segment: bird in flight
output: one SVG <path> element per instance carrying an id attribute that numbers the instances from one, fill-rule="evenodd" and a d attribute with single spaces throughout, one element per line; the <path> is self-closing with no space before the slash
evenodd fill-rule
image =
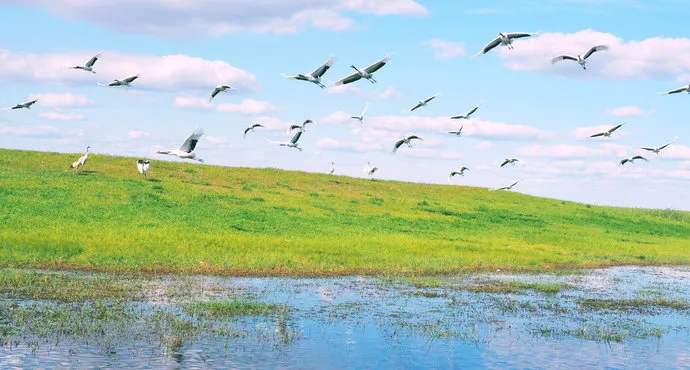
<path id="1" fill-rule="evenodd" d="M 124 79 L 122 80 L 117 80 L 117 79 L 112 82 L 108 84 L 102 84 L 98 83 L 98 85 L 103 86 L 123 86 L 130 87 L 132 82 L 137 79 L 140 75 L 136 75 Z"/>
<path id="2" fill-rule="evenodd" d="M 256 123 L 247 127 L 244 131 L 244 136 L 246 139 L 246 134 L 250 131 L 254 132 L 255 129 L 259 127 L 265 127 L 260 124 L 256 124 Z"/>
<path id="3" fill-rule="evenodd" d="M 139 173 L 145 176 L 146 178 L 150 167 L 150 161 L 148 160 L 144 160 L 141 159 L 137 160 L 137 166 Z"/>
<path id="4" fill-rule="evenodd" d="M 513 158 L 508 158 L 504 160 L 500 166 L 500 167 L 504 167 L 506 164 L 510 164 L 515 165 L 515 162 L 517 162 L 520 160 Z"/>
<path id="5" fill-rule="evenodd" d="M 471 115 L 477 111 L 481 105 L 480 103 L 479 105 L 478 105 L 471 109 L 466 113 L 462 115 L 460 115 L 449 117 L 452 119 L 469 119 Z"/>
<path id="6" fill-rule="evenodd" d="M 307 119 L 300 125 L 298 125 L 294 124 L 290 126 L 288 131 L 290 131 L 290 132 L 296 129 L 298 129 L 301 131 L 305 131 L 306 127 L 306 125 L 310 123 L 314 123 L 311 119 Z"/>
<path id="7" fill-rule="evenodd" d="M 234 88 L 228 85 L 218 85 L 211 93 L 210 97 L 209 98 L 209 102 L 211 102 L 213 98 L 215 98 L 219 93 L 224 92 L 228 90 L 232 90 Z"/>
<path id="8" fill-rule="evenodd" d="M 425 106 L 432 100 L 436 98 L 439 94 L 436 94 L 434 95 L 419 101 L 416 105 L 409 110 L 411 112 L 421 107 Z"/>
<path id="9" fill-rule="evenodd" d="M 291 76 L 283 74 L 281 74 L 284 78 L 306 81 L 313 83 L 322 88 L 327 87 L 321 82 L 321 78 L 330 68 L 335 60 L 331 58 L 310 73 L 306 74 L 299 74 Z"/>
<path id="10" fill-rule="evenodd" d="M 586 69 L 586 60 L 594 53 L 598 51 L 608 50 L 608 46 L 604 45 L 599 45 L 591 48 L 586 52 L 584 56 L 578 55 L 575 57 L 567 55 L 563 55 L 556 57 L 552 59 L 552 64 L 556 63 L 563 60 L 571 60 L 575 61 L 582 66 L 583 69 Z"/>
<path id="11" fill-rule="evenodd" d="M 623 122 L 619 124 L 606 131 L 594 134 L 590 136 L 590 138 L 597 137 L 602 137 L 600 136 L 606 137 L 610 137 L 612 133 L 618 129 L 626 123 L 627 122 Z"/>
<path id="12" fill-rule="evenodd" d="M 412 148 L 411 141 L 415 139 L 422 140 L 422 138 L 421 138 L 416 135 L 409 135 L 411 136 L 404 137 L 394 143 L 393 154 L 395 154 L 400 147 L 404 144 L 407 144 L 408 147 Z"/>
<path id="13" fill-rule="evenodd" d="M 459 171 L 452 171 L 449 176 L 449 181 L 451 181 L 452 177 L 457 175 L 462 176 L 464 176 L 464 171 L 469 170 L 467 171 L 471 170 L 467 167 L 463 166 Z"/>
<path id="14" fill-rule="evenodd" d="M 352 119 L 356 119 L 360 121 L 360 124 L 364 123 L 363 122 L 364 116 L 368 108 L 369 104 L 370 103 L 367 103 L 362 113 L 358 116 L 351 116 Z"/>
<path id="15" fill-rule="evenodd" d="M 14 110 L 18 109 L 22 109 L 26 108 L 27 109 L 31 109 L 31 106 L 36 103 L 37 103 L 38 99 L 33 99 L 35 100 L 28 101 L 24 103 L 18 104 L 10 108 L 10 109 Z"/>
<path id="16" fill-rule="evenodd" d="M 635 156 L 628 158 L 624 158 L 624 159 L 620 161 L 619 165 L 622 166 L 628 163 L 634 164 L 634 161 L 639 159 L 642 160 L 647 161 L 647 159 L 639 155 L 635 155 Z"/>
<path id="17" fill-rule="evenodd" d="M 645 147 L 639 148 L 645 150 L 650 151 L 656 154 L 659 154 L 661 150 L 662 150 L 673 143 L 674 142 L 679 138 L 677 137 L 676 136 L 673 140 L 661 146 L 656 148 L 649 147 Z"/>
<path id="18" fill-rule="evenodd" d="M 199 140 L 204 133 L 204 129 L 197 128 L 185 141 L 180 148 L 172 150 L 162 151 L 158 151 L 157 154 L 163 154 L 176 156 L 182 159 L 190 159 L 195 160 L 200 162 L 204 162 L 203 159 L 197 158 L 195 153 L 193 152 Z"/>
<path id="19" fill-rule="evenodd" d="M 513 183 L 508 186 L 500 187 L 502 188 L 493 189 L 494 191 L 505 190 L 510 190 L 522 180 L 519 180 Z"/>
<path id="20" fill-rule="evenodd" d="M 461 136 L 462 132 L 464 126 L 462 126 L 456 131 L 451 131 L 447 133 L 452 134 L 453 134 L 457 136 Z"/>
<path id="21" fill-rule="evenodd" d="M 93 66 L 102 54 L 99 53 L 94 56 L 83 66 L 79 66 L 69 67 L 72 69 L 79 69 L 90 72 L 95 74 L 96 73 L 93 69 Z"/>
<path id="22" fill-rule="evenodd" d="M 679 93 L 684 91 L 690 94 L 690 84 L 679 88 L 665 92 L 660 93 L 658 94 L 666 95 Z"/>
<path id="23" fill-rule="evenodd" d="M 376 80 L 374 79 L 372 74 L 387 64 L 391 57 L 387 55 L 382 59 L 368 66 L 363 69 L 359 69 L 353 65 L 351 65 L 351 68 L 355 69 L 355 72 L 342 79 L 338 81 L 334 84 L 335 86 L 348 84 L 359 80 L 363 78 L 368 80 L 372 83 L 376 83 Z"/>
<path id="24" fill-rule="evenodd" d="M 268 141 L 274 144 L 278 144 L 280 146 L 285 146 L 285 147 L 298 149 L 300 152 L 303 149 L 298 146 L 298 141 L 305 130 L 301 129 L 292 137 L 292 139 L 288 142 L 280 142 Z"/>
<path id="25" fill-rule="evenodd" d="M 485 45 L 478 53 L 474 55 L 475 57 L 480 55 L 485 54 L 499 45 L 503 45 L 508 47 L 508 49 L 513 49 L 512 42 L 515 38 L 516 39 L 534 36 L 538 33 L 527 33 L 523 32 L 509 33 L 505 33 L 501 32 L 498 37 L 497 37 Z"/>

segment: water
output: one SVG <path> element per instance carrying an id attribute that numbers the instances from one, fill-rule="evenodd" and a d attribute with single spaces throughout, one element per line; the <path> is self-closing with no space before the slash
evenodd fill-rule
<path id="1" fill-rule="evenodd" d="M 500 274 L 467 275 L 431 280 L 426 286 L 372 277 L 318 278 L 226 278 L 202 276 L 152 279 L 146 301 L 113 303 L 99 314 L 84 310 L 83 304 L 3 300 L 0 318 L 0 368 L 89 368 L 98 367 L 159 368 L 297 368 L 302 369 L 379 368 L 690 368 L 690 309 L 683 305 L 690 296 L 690 267 L 618 267 L 568 275 L 522 275 Z M 191 316 L 183 308 L 192 301 L 209 301 L 239 299 L 286 305 L 289 310 L 261 315 L 203 319 Z M 480 287 L 504 287 L 517 281 L 535 286 L 494 293 Z M 563 288 L 556 293 L 544 293 L 543 282 Z M 24 316 L 42 316 L 33 327 Z M 119 313 L 103 320 L 103 311 Z M 53 313 L 70 304 L 62 316 Z M 3 324 L 15 330 L 2 330 Z"/>

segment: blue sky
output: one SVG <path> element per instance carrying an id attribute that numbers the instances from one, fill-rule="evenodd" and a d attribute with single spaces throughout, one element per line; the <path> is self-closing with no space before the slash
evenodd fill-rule
<path id="1" fill-rule="evenodd" d="M 454 2 L 399 0 L 263 0 L 137 0 L 102 2 L 67 0 L 0 0 L 0 62 L 4 66 L 0 74 L 0 106 L 9 107 L 35 96 L 42 97 L 32 110 L 0 111 L 0 147 L 78 153 L 90 144 L 92 152 L 151 158 L 154 177 L 156 160 L 179 160 L 153 153 L 157 150 L 177 148 L 198 125 L 206 130 L 195 152 L 209 164 L 326 172 L 334 161 L 337 174 L 363 177 L 367 161 L 380 168 L 377 178 L 448 184 L 448 173 L 465 165 L 471 169 L 464 177 L 454 178 L 452 184 L 495 188 L 523 179 L 513 191 L 596 204 L 684 209 L 690 210 L 690 125 L 685 121 L 690 95 L 657 95 L 690 83 L 690 39 L 684 35 L 690 2 L 679 0 L 651 1 L 586 0 L 516 1 Z M 284 79 L 280 74 L 308 73 L 331 56 L 337 59 L 323 81 L 336 81 L 350 73 L 351 63 L 361 68 L 389 54 L 393 59 L 375 75 L 377 85 L 361 80 L 346 87 L 323 89 L 305 82 Z M 515 41 L 513 50 L 502 47 L 475 58 L 471 57 L 500 32 L 541 32 L 539 36 Z M 309 118 L 316 122 L 299 140 L 304 152 L 272 145 L 267 140 L 288 141 L 287 126 Z M 590 57 L 586 71 L 568 60 L 552 66 L 550 59 L 561 54 L 581 54 L 598 43 L 611 48 Z M 659 154 L 643 154 L 651 160 L 622 168 L 617 165 L 622 158 L 641 153 L 638 146 L 660 146 L 678 136 L 678 140 Z M 411 132 L 425 139 L 392 155 L 393 141 Z M 95 85 L 141 72 L 131 88 L 108 88 Z M 623 121 L 628 122 L 608 140 L 583 138 Z M 92 74 L 67 67 L 84 63 L 97 52 L 103 53 Z M 219 95 L 209 105 L 206 98 L 218 83 L 230 83 L 238 91 Z M 473 120 L 459 122 L 448 119 L 482 102 Z M 411 113 L 407 112 L 418 100 L 440 92 L 438 99 Z M 255 121 L 267 126 L 242 138 L 243 129 Z M 359 114 L 370 103 L 363 125 L 346 117 Z M 520 158 L 517 166 L 498 167 L 504 158 Z M 465 135 L 459 138 L 445 133 L 464 125 Z"/>

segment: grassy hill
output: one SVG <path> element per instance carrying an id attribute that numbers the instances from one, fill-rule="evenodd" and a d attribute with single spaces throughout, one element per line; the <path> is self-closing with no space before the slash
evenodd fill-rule
<path id="1" fill-rule="evenodd" d="M 0 265 L 128 271 L 191 272 L 264 275 L 285 274 L 326 275 L 358 273 L 429 274 L 487 269 L 538 270 L 560 267 L 585 267 L 634 263 L 690 263 L 690 212 L 599 207 L 535 197 L 512 192 L 491 192 L 478 188 L 382 181 L 269 169 L 232 168 L 183 163 L 152 161 L 148 181 L 136 171 L 135 159 L 91 154 L 84 172 L 77 177 L 68 167 L 78 156 L 43 152 L 0 150 Z"/>

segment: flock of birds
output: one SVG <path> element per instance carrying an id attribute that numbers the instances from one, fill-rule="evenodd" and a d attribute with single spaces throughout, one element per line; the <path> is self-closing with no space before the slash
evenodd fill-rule
<path id="1" fill-rule="evenodd" d="M 354 72 L 332 84 L 334 86 L 350 84 L 363 79 L 376 84 L 373 74 L 385 66 L 391 59 L 389 55 L 361 69 L 351 65 Z M 179 148 L 155 152 L 158 154 L 175 156 L 182 159 L 189 159 L 203 163 L 203 159 L 197 157 L 194 151 L 199 140 L 204 134 L 204 129 L 197 128 L 184 142 Z M 499 46 L 503 46 L 513 50 L 513 40 L 535 36 L 539 33 L 502 33 L 485 45 L 474 57 L 485 54 Z M 321 80 L 336 60 L 331 58 L 311 72 L 304 74 L 290 75 L 282 74 L 284 78 L 310 82 L 322 88 L 328 87 Z M 269 142 L 283 147 L 292 148 L 302 151 L 298 144 L 309 123 L 313 124 L 313 120 L 307 119 L 300 125 L 291 125 L 287 131 L 296 131 L 288 142 Z M 565 60 L 576 61 L 584 70 L 588 60 L 594 53 L 609 50 L 605 44 L 591 47 L 583 56 L 560 55 L 551 60 L 552 64 Z M 423 140 L 417 135 L 412 134 L 401 138 L 393 143 L 393 155 L 403 146 L 412 147 L 412 140 Z M 141 76 L 137 74 L 120 80 L 116 79 L 109 83 L 97 85 L 111 87 L 128 87 Z M 74 66 L 69 68 L 95 73 L 94 66 L 101 56 L 99 52 L 83 65 Z M 88 159 L 90 146 L 87 146 L 85 154 L 69 166 L 78 174 L 79 169 L 84 167 Z M 213 100 L 218 94 L 235 89 L 227 84 L 221 84 L 214 88 L 209 97 L 209 102 Z M 591 135 L 590 138 L 603 137 L 609 137 L 626 123 L 623 122 L 605 131 Z M 426 106 L 440 94 L 436 94 L 419 101 L 408 111 L 411 112 Z M 139 159 L 137 163 L 138 170 L 142 175 L 147 176 L 151 161 Z M 467 120 L 481 107 L 482 102 L 464 114 L 452 116 L 449 119 L 462 119 Z M 38 102 L 39 98 L 13 106 L 8 109 L 29 109 Z M 620 160 L 619 165 L 623 166 L 628 163 L 634 164 L 635 160 L 648 160 L 640 154 Z M 641 149 L 657 154 L 675 141 L 677 137 L 671 141 L 659 147 L 642 147 Z M 470 171 L 468 167 L 463 166 L 457 171 L 449 172 L 449 182 L 455 176 L 464 176 L 465 171 Z M 684 91 L 690 94 L 690 84 L 680 88 L 661 93 L 666 95 L 679 93 Z M 369 105 L 368 102 L 360 115 L 349 117 L 363 123 Z M 244 137 L 258 128 L 265 127 L 255 122 L 244 130 Z M 369 177 L 373 176 L 379 169 L 368 162 L 366 172 Z M 520 160 L 516 158 L 507 158 L 500 164 L 500 168 L 509 164 L 513 165 Z M 510 185 L 491 190 L 510 190 L 523 179 L 515 181 Z M 457 136 L 462 135 L 463 125 L 456 130 L 447 133 Z M 335 173 L 334 162 L 331 162 L 330 174 Z"/>

